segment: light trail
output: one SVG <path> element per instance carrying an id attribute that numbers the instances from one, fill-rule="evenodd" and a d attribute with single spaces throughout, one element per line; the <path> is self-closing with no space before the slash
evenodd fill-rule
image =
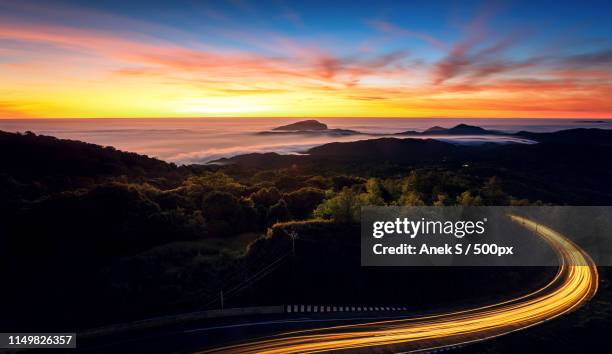
<path id="1" fill-rule="evenodd" d="M 208 353 L 311 353 L 393 345 L 398 345 L 398 351 L 421 351 L 485 340 L 530 327 L 552 319 L 576 309 L 589 300 L 596 293 L 598 285 L 598 274 L 596 266 L 588 254 L 578 246 L 556 231 L 519 216 L 509 215 L 513 221 L 538 234 L 556 251 L 559 261 L 559 268 L 554 278 L 545 286 L 529 294 L 496 304 L 450 313 L 394 320 L 381 321 L 290 332 L 248 342 L 205 351 Z"/>

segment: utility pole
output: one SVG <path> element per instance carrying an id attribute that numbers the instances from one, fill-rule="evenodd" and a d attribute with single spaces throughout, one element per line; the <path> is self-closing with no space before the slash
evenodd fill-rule
<path id="1" fill-rule="evenodd" d="M 290 231 L 286 231 L 285 229 L 285 233 L 291 238 L 292 246 L 291 268 L 291 291 L 293 295 L 291 296 L 295 299 L 295 295 L 296 289 L 295 291 L 296 286 L 295 281 L 295 241 L 298 237 L 298 233 L 292 230 Z"/>
<path id="2" fill-rule="evenodd" d="M 292 243 L 292 257 L 295 257 L 295 241 L 298 237 L 298 236 L 297 232 L 293 231 L 287 231 L 289 232 L 285 232 L 290 236 Z"/>

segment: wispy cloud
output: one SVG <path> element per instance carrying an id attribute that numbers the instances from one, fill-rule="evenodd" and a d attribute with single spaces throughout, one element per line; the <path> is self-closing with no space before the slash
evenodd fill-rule
<path id="1" fill-rule="evenodd" d="M 445 43 L 438 39 L 433 36 L 426 33 L 406 29 L 386 21 L 380 20 L 372 20 L 367 22 L 370 26 L 378 31 L 383 33 L 388 34 L 399 37 L 411 37 L 419 39 L 424 41 L 428 43 L 437 48 L 444 49 L 447 47 Z"/>
<path id="2" fill-rule="evenodd" d="M 569 56 L 562 59 L 562 63 L 574 67 L 584 68 L 587 67 L 599 67 L 608 69 L 612 68 L 612 48 L 606 48 L 604 50 L 574 55 Z"/>
<path id="3" fill-rule="evenodd" d="M 299 28 L 303 28 L 304 27 L 304 23 L 302 18 L 299 13 L 289 6 L 285 1 L 279 0 L 279 4 L 282 18 L 283 18 L 295 26 Z"/>
<path id="4" fill-rule="evenodd" d="M 506 58 L 504 53 L 527 35 L 522 31 L 509 31 L 509 33 L 497 38 L 493 38 L 488 34 L 492 32 L 487 27 L 487 21 L 491 15 L 487 13 L 478 15 L 468 25 L 465 30 L 462 39 L 455 43 L 444 58 L 436 63 L 434 71 L 434 84 L 440 84 L 457 77 L 466 77 L 473 80 L 484 79 L 492 75 L 505 73 L 529 67 L 537 63 L 538 57 L 520 60 Z"/>
<path id="5" fill-rule="evenodd" d="M 612 109 L 605 99 L 612 93 L 612 50 L 606 46 L 589 47 L 579 52 L 532 45 L 530 41 L 534 34 L 522 28 L 492 30 L 493 11 L 480 12 L 456 35 L 442 38 L 388 21 L 374 20 L 367 22 L 368 32 L 356 40 L 331 33 L 312 35 L 289 35 L 287 31 L 235 26 L 208 26 L 211 30 L 205 33 L 88 9 L 56 6 L 49 9 L 50 16 L 35 22 L 25 14 L 40 18 L 48 6 L 37 3 L 2 2 L 9 11 L 0 15 L 0 92 L 11 93 L 11 100 L 0 104 L 0 116 L 27 116 L 98 115 L 128 111 L 134 115 L 193 115 L 199 112 L 222 112 L 258 115 L 449 115 L 536 115 L 565 115 L 590 113 L 594 116 L 612 114 Z M 303 16 L 279 1 L 274 10 L 297 28 L 305 26 Z M 234 10 L 256 15 L 262 12 L 250 2 L 233 1 Z M 413 42 L 398 39 L 411 38 L 431 45 L 436 56 L 425 56 Z M 86 17 L 99 24 L 88 26 L 78 21 L 59 21 L 62 13 L 74 18 Z M 211 8 L 217 21 L 230 21 L 227 13 Z M 364 50 L 363 43 L 377 43 Z M 18 8 L 20 16 L 10 15 Z"/>

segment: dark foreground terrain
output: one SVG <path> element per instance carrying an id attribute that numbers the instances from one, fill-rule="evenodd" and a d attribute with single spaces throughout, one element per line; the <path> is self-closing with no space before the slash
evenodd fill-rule
<path id="1" fill-rule="evenodd" d="M 553 270 L 545 268 L 363 268 L 359 262 L 359 208 L 364 205 L 527 205 L 535 204 L 608 205 L 612 202 L 612 130 L 576 129 L 554 133 L 518 133 L 540 143 L 531 145 L 522 144 L 463 146 L 432 140 L 388 138 L 346 143 L 328 144 L 309 150 L 307 155 L 250 154 L 222 160 L 214 165 L 175 166 L 152 158 L 85 143 L 43 136 L 0 132 L 0 275 L 7 285 L 2 294 L 0 327 L 4 332 L 77 330 L 167 314 L 218 308 L 222 290 L 226 307 L 299 303 L 404 304 L 416 312 L 476 304 L 516 296 L 545 283 Z M 602 269 L 601 290 L 588 307 L 541 327 L 468 349 L 489 352 L 524 349 L 523 343 L 558 351 L 574 349 L 578 342 L 591 346 L 606 340 L 602 334 L 610 322 L 609 271 Z M 297 236 L 294 249 L 290 235 Z"/>

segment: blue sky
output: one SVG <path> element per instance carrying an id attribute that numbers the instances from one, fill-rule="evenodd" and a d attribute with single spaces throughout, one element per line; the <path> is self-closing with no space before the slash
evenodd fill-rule
<path id="1" fill-rule="evenodd" d="M 39 115 L 52 110 L 70 115 L 96 115 L 95 103 L 70 102 L 67 95 L 89 89 L 112 98 L 116 113 L 150 114 L 160 108 L 165 114 L 233 112 L 239 104 L 241 114 L 325 114 L 303 103 L 325 100 L 333 94 L 336 99 L 325 108 L 330 115 L 383 114 L 402 115 L 485 115 L 487 110 L 511 115 L 548 116 L 582 115 L 607 116 L 611 111 L 606 99 L 612 90 L 612 27 L 608 16 L 612 11 L 612 1 L 261 1 L 246 0 L 202 1 L 30 1 L 0 0 L 0 72 L 9 79 L 0 88 L 7 98 L 0 105 L 0 115 Z M 129 94 L 131 87 L 142 87 L 142 106 L 133 106 L 111 95 L 122 88 Z M 66 97 L 51 97 L 61 92 L 38 92 L 56 82 L 62 82 Z M 146 110 L 143 106 L 167 99 L 164 105 Z M 541 113 L 541 101 L 550 109 Z M 61 65 L 63 73 L 53 69 Z"/>

